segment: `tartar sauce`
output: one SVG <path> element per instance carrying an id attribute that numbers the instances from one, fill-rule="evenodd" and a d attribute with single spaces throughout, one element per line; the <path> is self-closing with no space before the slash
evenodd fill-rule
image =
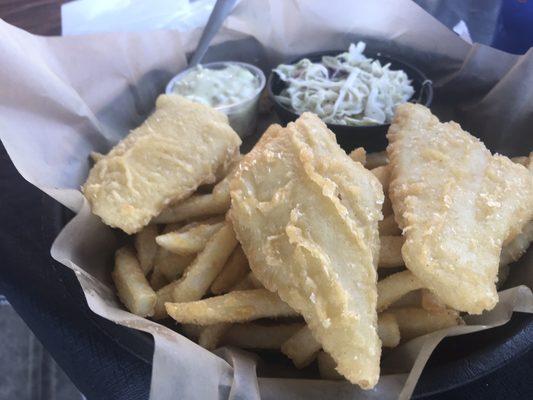
<path id="1" fill-rule="evenodd" d="M 220 69 L 216 69 L 206 68 L 200 65 L 192 69 L 180 80 L 174 84 L 173 92 L 188 98 L 193 101 L 216 108 L 237 104 L 250 99 L 256 95 L 259 84 L 257 77 L 252 74 L 249 70 L 236 64 L 229 64 Z"/>

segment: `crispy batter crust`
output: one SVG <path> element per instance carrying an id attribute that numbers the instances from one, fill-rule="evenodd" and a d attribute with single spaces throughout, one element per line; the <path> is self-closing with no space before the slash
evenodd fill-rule
<path id="1" fill-rule="evenodd" d="M 238 153 L 238 148 L 241 142 L 237 134 L 232 130 L 223 114 L 208 107 L 194 103 L 179 96 L 161 95 L 157 100 L 155 112 L 140 126 L 114 147 L 107 155 L 100 159 L 91 170 L 83 189 L 84 194 L 91 204 L 92 211 L 108 225 L 119 228 L 130 234 L 137 232 L 172 201 L 176 201 L 188 197 L 199 185 L 214 182 L 216 171 L 231 161 Z"/>
<path id="2" fill-rule="evenodd" d="M 305 318 L 313 334 L 325 350 L 333 356 L 341 373 L 348 379 L 366 389 L 374 387 L 379 377 L 380 341 L 377 334 L 376 294 L 376 267 L 379 251 L 378 221 L 381 217 L 383 194 L 379 181 L 359 163 L 353 162 L 337 144 L 333 135 L 315 115 L 306 113 L 285 129 L 277 125 L 270 127 L 256 146 L 244 159 L 236 176 L 230 183 L 232 203 L 230 214 L 237 236 L 248 258 L 253 272 L 266 288 L 278 293 L 280 297 Z"/>
<path id="3" fill-rule="evenodd" d="M 514 237 L 533 216 L 533 180 L 526 168 L 500 155 L 492 155 L 479 140 L 461 129 L 457 122 L 442 123 L 425 107 L 408 103 L 398 107 L 388 134 L 389 146 L 387 150 L 392 170 L 392 179 L 389 190 L 396 219 L 406 238 L 402 253 L 407 267 L 446 304 L 458 310 L 476 314 L 493 308 L 498 300 L 495 283 L 497 279 L 498 265 L 503 242 L 510 237 Z"/>

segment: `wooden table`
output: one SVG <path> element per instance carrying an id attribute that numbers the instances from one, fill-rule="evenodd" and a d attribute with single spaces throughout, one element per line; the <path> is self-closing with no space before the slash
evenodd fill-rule
<path id="1" fill-rule="evenodd" d="M 69 1 L 67 0 L 0 0 L 0 18 L 9 23 L 35 34 L 44 35 L 48 36 L 61 34 L 61 5 Z"/>

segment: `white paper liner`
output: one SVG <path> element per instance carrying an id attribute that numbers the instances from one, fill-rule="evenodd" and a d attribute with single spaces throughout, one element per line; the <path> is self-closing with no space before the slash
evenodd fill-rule
<path id="1" fill-rule="evenodd" d="M 52 248 L 52 257 L 75 271 L 92 311 L 114 322 L 150 333 L 155 338 L 151 391 L 151 399 L 209 399 L 213 398 L 250 399 L 293 399 L 297 398 L 378 399 L 409 398 L 427 360 L 441 338 L 496 327 L 508 321 L 513 311 L 533 313 L 533 265 L 531 254 L 512 270 L 508 285 L 520 285 L 500 293 L 501 300 L 495 309 L 480 316 L 467 317 L 468 325 L 437 332 L 413 340 L 392 351 L 384 362 L 407 373 L 383 376 L 374 390 L 364 391 L 346 382 L 256 377 L 255 357 L 246 352 L 233 349 L 220 349 L 214 355 L 168 328 L 125 311 L 114 294 L 109 277 L 109 269 L 117 240 L 116 235 L 93 215 L 78 189 L 88 173 L 90 151 L 106 151 L 132 128 L 140 124 L 153 107 L 155 99 L 170 78 L 186 66 L 185 54 L 193 49 L 201 31 L 181 32 L 164 31 L 108 34 L 58 38 L 44 38 L 31 35 L 0 21 L 0 137 L 19 172 L 30 182 L 77 213 L 58 236 Z M 346 48 L 350 42 L 365 39 L 385 51 L 404 54 L 409 61 L 427 73 L 439 87 L 438 92 L 457 102 L 440 109 L 441 115 L 459 115 L 464 124 L 497 151 L 528 153 L 531 149 L 529 130 L 533 113 L 533 79 L 530 74 L 533 57 L 531 53 L 518 57 L 478 45 L 470 46 L 410 1 L 342 2 L 263 0 L 244 0 L 239 3 L 221 31 L 207 57 L 211 59 L 237 59 L 254 63 L 267 68 L 295 55 L 313 51 Z"/>

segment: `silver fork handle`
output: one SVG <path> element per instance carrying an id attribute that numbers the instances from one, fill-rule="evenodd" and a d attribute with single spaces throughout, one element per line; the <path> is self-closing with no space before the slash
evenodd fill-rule
<path id="1" fill-rule="evenodd" d="M 237 0 L 217 0 L 212 12 L 205 27 L 196 50 L 189 62 L 189 67 L 193 67 L 200 63 L 204 56 L 212 40 L 219 30 L 227 16 L 230 14 Z"/>

